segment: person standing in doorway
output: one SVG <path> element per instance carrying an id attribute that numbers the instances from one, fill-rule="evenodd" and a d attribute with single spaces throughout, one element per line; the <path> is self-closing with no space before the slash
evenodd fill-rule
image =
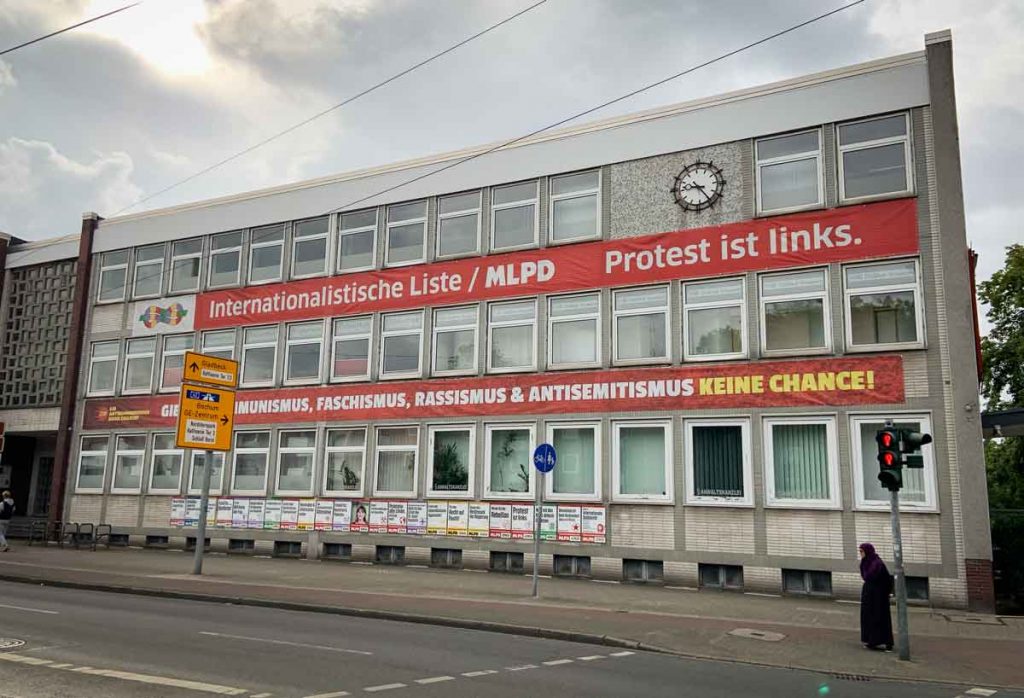
<path id="1" fill-rule="evenodd" d="M 2 494 L 2 500 L 0 500 L 0 552 L 7 552 L 9 548 L 6 537 L 10 523 L 15 511 L 15 504 L 10 491 L 6 489 Z"/>
<path id="2" fill-rule="evenodd" d="M 891 650 L 894 644 L 889 599 L 892 589 L 892 580 L 885 564 L 877 554 L 872 543 L 863 543 L 859 546 L 860 564 L 860 573 L 864 582 L 861 597 L 860 619 L 861 623 L 861 640 L 866 648 L 876 650 Z"/>

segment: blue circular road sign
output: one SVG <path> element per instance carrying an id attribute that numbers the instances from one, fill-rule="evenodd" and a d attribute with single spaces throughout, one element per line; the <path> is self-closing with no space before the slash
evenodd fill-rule
<path id="1" fill-rule="evenodd" d="M 546 473 L 550 472 L 554 469 L 556 462 L 556 450 L 551 444 L 543 443 L 536 447 L 533 456 L 534 465 L 540 473 Z"/>

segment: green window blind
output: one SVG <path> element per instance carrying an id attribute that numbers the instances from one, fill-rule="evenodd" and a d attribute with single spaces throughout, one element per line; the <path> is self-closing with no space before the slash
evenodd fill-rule
<path id="1" fill-rule="evenodd" d="M 827 430 L 825 424 L 774 424 L 772 428 L 772 449 L 774 476 L 775 498 L 782 499 L 816 500 L 829 499 Z"/>
<path id="2" fill-rule="evenodd" d="M 742 428 L 737 425 L 722 425 L 720 426 L 694 426 L 691 432 L 694 478 L 694 495 L 699 496 L 722 497 L 742 497 L 744 493 L 743 472 L 743 449 Z"/>

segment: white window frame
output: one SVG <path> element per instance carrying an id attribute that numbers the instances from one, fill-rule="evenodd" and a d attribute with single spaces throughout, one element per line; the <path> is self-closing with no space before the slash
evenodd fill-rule
<path id="1" fill-rule="evenodd" d="M 565 173 L 548 177 L 548 245 L 552 246 L 601 239 L 603 223 L 602 218 L 602 196 L 603 173 L 601 168 Z M 554 211 L 556 202 L 576 198 L 588 197 L 596 195 L 596 231 L 591 235 L 559 240 L 554 239 Z M 553 194 L 553 182 L 559 178 L 591 173 L 596 172 L 598 177 L 596 188 L 561 194 Z"/>
<path id="2" fill-rule="evenodd" d="M 114 436 L 114 444 L 113 467 L 110 488 L 110 494 L 141 494 L 143 483 L 145 479 L 145 472 L 147 448 L 149 441 L 148 435 L 144 433 L 119 433 Z M 139 483 L 137 487 L 116 487 L 118 471 L 118 460 L 121 455 L 139 456 Z M 141 449 L 120 449 L 120 440 L 141 436 L 143 444 Z"/>
<path id="3" fill-rule="evenodd" d="M 765 507 L 808 509 L 841 509 L 841 483 L 839 471 L 839 451 L 836 414 L 821 415 L 802 414 L 798 416 L 790 415 L 766 415 L 761 418 L 762 427 L 765 498 Z M 828 458 L 827 471 L 829 494 L 828 499 L 794 499 L 776 497 L 774 475 L 774 438 L 773 427 L 777 425 L 818 425 L 824 423 L 826 430 L 826 446 Z"/>
<path id="4" fill-rule="evenodd" d="M 335 257 L 335 265 L 339 274 L 344 274 L 375 269 L 377 256 L 378 240 L 379 208 L 361 210 L 338 213 L 336 224 L 337 228 L 337 249 Z M 342 268 L 342 248 L 341 239 L 347 235 L 364 233 L 370 232 L 373 245 L 370 264 L 357 267 Z M 342 217 L 348 214 L 365 212 L 367 210 L 374 210 L 374 225 L 361 226 L 352 228 L 342 228 Z"/>
<path id="5" fill-rule="evenodd" d="M 394 380 L 410 378 L 420 378 L 423 374 L 423 357 L 424 311 L 422 310 L 403 311 L 392 313 L 383 313 L 380 317 L 380 338 L 378 374 L 378 380 Z M 385 331 L 385 320 L 389 315 L 419 314 L 420 320 L 420 327 L 417 333 L 419 338 L 418 347 L 418 366 L 416 370 L 389 374 L 384 372 L 386 339 L 395 336 L 411 335 L 413 330 L 397 330 Z"/>
<path id="6" fill-rule="evenodd" d="M 185 450 L 177 447 L 169 449 L 157 449 L 157 438 L 161 436 L 175 438 L 175 434 L 171 432 L 157 432 L 152 435 L 152 446 L 149 461 L 149 479 L 147 492 L 150 494 L 165 495 L 176 495 L 181 493 L 182 485 L 181 481 L 185 468 Z M 163 455 L 177 455 L 179 459 L 179 464 L 178 483 L 176 488 L 158 488 L 153 485 L 156 457 Z"/>
<path id="7" fill-rule="evenodd" d="M 421 202 L 419 201 L 411 201 L 388 205 L 386 209 L 386 219 L 384 235 L 385 252 L 384 257 L 384 267 L 388 268 L 408 266 L 425 263 L 427 255 L 427 245 L 428 229 L 427 222 L 429 214 L 429 204 L 428 200 L 422 200 L 424 216 L 392 222 L 390 215 L 392 208 Z M 394 227 L 399 227 L 414 224 L 422 224 L 422 232 L 421 253 L 418 259 L 398 262 L 390 262 L 390 230 Z"/>
<path id="8" fill-rule="evenodd" d="M 112 396 L 116 394 L 119 375 L 118 368 L 120 353 L 120 340 L 103 341 L 93 342 L 90 345 L 89 364 L 86 379 L 87 384 L 86 391 L 86 396 Z M 114 369 L 110 390 L 96 390 L 93 386 L 93 371 L 95 366 L 100 363 L 113 363 Z M 113 357 L 108 357 L 96 358 L 96 348 L 102 345 L 112 345 L 116 348 Z"/>
<path id="9" fill-rule="evenodd" d="M 110 304 L 123 302 L 126 299 L 129 282 L 129 265 L 132 256 L 129 250 L 124 249 L 120 250 L 113 250 L 101 253 L 99 260 L 99 270 L 97 278 L 96 304 Z M 104 299 L 102 296 L 103 288 L 103 277 L 105 273 L 123 270 L 124 274 L 124 280 L 120 286 L 120 292 L 118 296 Z M 120 253 L 124 253 L 125 259 L 124 263 L 108 264 L 104 263 L 105 258 Z"/>
<path id="10" fill-rule="evenodd" d="M 829 354 L 833 352 L 833 333 L 831 307 L 831 281 L 828 267 L 810 267 L 758 274 L 758 287 L 759 335 L 761 354 L 770 357 L 799 355 L 804 356 Z M 819 298 L 823 299 L 823 330 L 824 348 L 767 349 L 766 304 L 799 300 L 811 300 Z M 799 274 L 808 272 L 821 272 L 824 278 L 824 289 L 820 291 L 797 293 L 767 297 L 763 294 L 763 283 L 765 278 L 790 274 Z"/>
<path id="11" fill-rule="evenodd" d="M 318 472 L 318 456 L 320 449 L 320 430 L 314 427 L 307 428 L 284 429 L 277 432 L 277 448 L 275 454 L 275 494 L 282 496 L 312 496 L 315 490 Z M 308 454 L 312 455 L 311 470 L 309 481 L 309 488 L 298 490 L 281 489 L 281 466 L 282 456 L 290 453 Z M 314 436 L 314 444 L 310 447 L 283 447 L 284 435 L 302 432 L 312 432 Z"/>
<path id="12" fill-rule="evenodd" d="M 191 238 L 187 239 L 173 241 L 170 246 L 170 265 L 168 269 L 168 295 L 175 295 L 189 293 L 193 293 L 199 290 L 201 285 L 203 268 L 202 260 L 205 243 L 204 238 Z M 176 262 L 193 259 L 198 260 L 198 265 L 196 277 L 193 285 L 185 288 L 174 288 L 174 271 Z M 175 245 L 198 242 L 199 252 L 191 252 L 183 254 L 175 254 Z"/>
<path id="13" fill-rule="evenodd" d="M 825 188 L 823 158 L 824 135 L 821 128 L 813 128 L 756 139 L 754 145 L 756 206 L 758 215 L 776 215 L 793 212 L 820 208 L 824 206 L 824 196 Z M 762 184 L 761 167 L 810 160 L 812 156 L 815 161 L 817 173 L 817 199 L 813 203 L 773 209 L 765 209 L 762 204 Z M 818 135 L 818 148 L 814 151 L 808 151 L 758 160 L 757 151 L 757 145 L 762 142 L 783 138 L 801 135 L 814 132 Z"/>
<path id="14" fill-rule="evenodd" d="M 436 217 L 435 244 L 435 260 L 459 258 L 469 256 L 479 255 L 481 250 L 482 214 L 482 190 L 476 190 L 477 204 L 475 208 L 466 209 L 441 214 L 441 203 L 444 199 L 458 197 L 473 194 L 473 191 L 469 191 L 438 197 Z M 474 213 L 476 217 L 476 243 L 474 248 L 470 250 L 446 254 L 441 254 L 441 224 L 443 220 L 468 216 Z"/>
<path id="15" fill-rule="evenodd" d="M 243 249 L 245 245 L 246 237 L 244 231 L 228 231 L 211 236 L 210 253 L 210 258 L 207 271 L 207 288 L 228 288 L 240 285 L 243 269 Z M 214 283 L 212 278 L 214 271 L 214 258 L 220 255 L 236 254 L 238 258 L 236 276 L 233 281 L 219 284 Z M 240 239 L 238 246 L 219 248 L 214 246 L 218 238 L 228 235 L 238 235 Z"/>
<path id="16" fill-rule="evenodd" d="M 80 436 L 78 445 L 79 449 L 76 466 L 75 489 L 75 493 L 103 494 L 107 468 L 109 467 L 111 440 L 114 436 L 110 434 L 89 434 Z M 83 457 L 89 455 L 99 455 L 100 453 L 103 457 L 103 469 L 100 481 L 100 486 L 95 488 L 81 486 L 81 472 Z M 84 451 L 84 443 L 86 439 L 97 439 L 102 437 L 106 442 L 102 451 L 96 450 Z"/>
<path id="17" fill-rule="evenodd" d="M 603 334 L 602 301 L 600 290 L 592 292 L 553 296 L 548 296 L 547 303 L 547 332 L 546 336 L 547 352 L 547 368 L 552 370 L 601 367 L 603 358 L 602 346 Z M 553 361 L 553 327 L 556 323 L 577 321 L 588 319 L 596 319 L 595 336 L 595 361 L 591 362 L 557 363 Z M 553 301 L 585 296 L 597 296 L 597 306 L 596 317 L 593 313 L 561 316 L 555 318 L 552 313 L 551 306 Z"/>
<path id="18" fill-rule="evenodd" d="M 195 350 L 195 333 L 184 333 L 182 334 L 167 334 L 163 335 L 161 343 L 161 355 L 159 369 L 158 392 L 175 392 L 180 390 L 181 384 L 184 380 L 184 356 L 186 352 Z M 164 379 L 166 368 L 166 359 L 171 356 L 182 356 L 182 380 L 179 384 L 172 386 L 164 386 Z M 173 339 L 183 338 L 188 337 L 192 340 L 190 347 L 186 349 L 169 351 L 167 348 L 168 342 Z"/>
<path id="19" fill-rule="evenodd" d="M 751 437 L 751 419 L 747 417 L 731 418 L 719 418 L 683 418 L 684 440 L 684 471 L 685 475 L 684 502 L 688 505 L 697 506 L 754 507 L 754 490 Z M 716 427 L 723 426 L 740 426 L 741 432 L 743 461 L 742 468 L 744 496 L 740 497 L 696 495 L 692 486 L 695 482 L 693 448 L 693 430 L 694 426 Z"/>
<path id="20" fill-rule="evenodd" d="M 223 352 L 227 350 L 231 353 L 227 358 L 234 360 L 235 352 L 235 346 L 237 339 L 237 333 L 235 327 L 226 329 L 203 331 L 201 337 L 202 349 L 201 353 L 211 355 L 207 352 Z M 213 346 L 207 347 L 207 339 L 214 336 L 219 335 L 227 336 L 229 333 L 232 338 L 231 345 L 226 349 Z"/>
<path id="21" fill-rule="evenodd" d="M 602 502 L 602 426 L 600 421 L 594 421 L 564 422 L 560 421 L 545 423 L 546 444 L 554 444 L 555 431 L 566 429 L 591 429 L 594 433 L 594 462 L 591 466 L 594 470 L 594 488 L 591 492 L 583 493 L 554 493 L 554 472 L 545 477 L 545 498 L 550 501 L 581 502 Z M 556 467 L 565 467 L 564 460 L 558 460 Z"/>
<path id="22" fill-rule="evenodd" d="M 235 431 L 233 435 L 230 466 L 230 491 L 232 495 L 249 496 L 265 496 L 267 492 L 268 481 L 271 468 L 271 456 L 273 444 L 273 434 L 270 429 L 248 429 Z M 262 454 L 266 456 L 262 488 L 248 489 L 236 487 L 236 482 L 238 459 L 239 454 Z M 239 447 L 238 443 L 240 435 L 256 434 L 264 432 L 267 436 L 267 444 L 266 448 Z M 227 460 L 224 467 L 227 468 Z"/>
<path id="23" fill-rule="evenodd" d="M 284 328 L 285 348 L 283 370 L 283 385 L 316 384 L 322 382 L 324 350 L 324 337 L 325 333 L 323 320 L 287 323 Z M 293 347 L 308 345 L 318 343 L 319 348 L 317 366 L 317 375 L 313 377 L 307 377 L 293 378 L 289 376 L 290 357 Z M 291 339 L 289 335 L 292 328 L 306 325 L 312 326 L 319 325 L 320 332 L 318 340 L 306 339 Z"/>
<path id="24" fill-rule="evenodd" d="M 854 511 L 890 511 L 890 501 L 867 500 L 864 489 L 863 456 L 860 451 L 860 432 L 862 423 L 884 423 L 887 418 L 897 423 L 916 422 L 920 424 L 919 430 L 923 433 L 933 434 L 932 417 L 931 412 L 903 411 L 891 412 L 858 412 L 849 414 L 851 461 L 851 474 L 854 480 Z M 900 497 L 900 510 L 910 512 L 939 513 L 937 486 L 937 462 L 934 443 L 922 446 L 921 451 L 924 461 L 924 479 L 925 501 L 922 503 L 912 502 Z M 868 465 L 876 471 L 880 467 L 873 457 Z"/>
<path id="25" fill-rule="evenodd" d="M 134 253 L 135 261 L 132 282 L 132 298 L 137 299 L 156 298 L 162 295 L 164 276 L 164 268 L 166 261 L 167 250 L 166 245 L 162 243 L 152 245 L 148 245 L 137 248 Z M 140 270 L 148 275 L 144 278 L 149 278 L 147 267 L 161 267 L 158 276 L 157 290 L 155 293 L 141 294 L 137 292 L 137 285 L 140 278 Z M 161 257 L 149 260 L 140 260 L 140 251 L 150 248 L 161 248 Z"/>
<path id="26" fill-rule="evenodd" d="M 262 387 L 274 385 L 277 377 L 278 349 L 281 331 L 280 325 L 260 325 L 258 326 L 246 327 L 242 329 L 242 343 L 240 355 L 239 369 L 240 373 L 239 382 L 239 387 Z M 274 355 L 272 375 L 268 381 L 244 381 L 245 369 L 246 349 L 273 347 Z M 265 341 L 256 342 L 251 344 L 246 344 L 246 335 L 248 331 L 253 331 L 271 328 L 276 330 L 273 342 Z"/>
<path id="27" fill-rule="evenodd" d="M 333 383 L 356 382 L 363 382 L 370 379 L 374 354 L 373 315 L 368 315 L 332 318 L 330 328 L 331 332 L 330 339 L 331 343 L 330 358 L 329 381 Z M 364 333 L 355 333 L 348 335 L 343 335 L 341 339 L 350 340 L 367 339 L 367 353 L 366 370 L 364 374 L 352 376 L 339 376 L 335 375 L 337 344 L 339 337 L 336 330 L 340 324 L 353 320 L 364 320 L 368 322 L 368 330 Z"/>
<path id="28" fill-rule="evenodd" d="M 844 292 L 844 325 L 846 352 L 866 352 L 883 350 L 912 349 L 924 348 L 926 339 L 926 320 L 923 303 L 920 261 L 918 258 L 906 259 L 881 260 L 869 263 L 845 265 L 842 269 L 842 280 Z M 865 295 L 888 292 L 904 292 L 912 291 L 914 295 L 917 341 L 911 342 L 878 343 L 854 345 L 852 334 L 852 319 L 851 300 L 853 296 Z M 916 281 L 912 284 L 905 283 L 882 285 L 850 289 L 847 283 L 847 270 L 865 267 L 904 263 L 913 261 Z"/>
<path id="29" fill-rule="evenodd" d="M 912 149 L 913 138 L 912 123 L 908 112 L 902 112 L 875 116 L 836 124 L 835 142 L 837 150 L 839 204 L 857 203 L 912 195 L 915 191 L 915 179 L 913 165 L 914 159 Z M 844 153 L 900 143 L 904 144 L 904 156 L 907 186 L 905 190 L 855 197 L 847 197 L 845 191 Z M 890 118 L 897 116 L 903 116 L 906 125 L 905 134 L 845 145 L 840 144 L 840 129 L 845 126 Z"/>
<path id="30" fill-rule="evenodd" d="M 375 427 L 374 438 L 373 463 L 373 484 L 372 489 L 374 497 L 390 497 L 404 499 L 413 499 L 417 497 L 419 480 L 420 458 L 420 438 L 421 427 L 417 424 L 389 424 Z M 413 481 L 413 489 L 408 491 L 387 491 L 378 489 L 378 457 L 381 452 L 406 452 L 412 448 L 414 456 Z M 412 447 L 405 445 L 399 446 L 389 445 L 381 446 L 379 437 L 381 430 L 390 429 L 407 429 L 409 428 L 416 429 L 416 444 Z"/>
<path id="31" fill-rule="evenodd" d="M 748 326 L 747 289 L 746 279 L 742 277 L 727 277 L 720 279 L 706 279 L 684 283 L 682 287 L 682 346 L 683 358 L 685 362 L 702 362 L 728 360 L 747 358 L 749 353 Z M 732 308 L 738 306 L 740 310 L 741 351 L 718 354 L 696 355 L 691 355 L 689 351 L 689 310 L 708 310 Z M 687 287 L 700 285 L 706 283 L 729 282 L 739 282 L 742 293 L 742 298 L 738 300 L 711 301 L 700 303 L 687 303 L 686 298 L 686 291 Z"/>
<path id="32" fill-rule="evenodd" d="M 214 461 L 220 456 L 223 460 L 220 482 L 215 482 L 211 476 L 210 496 L 222 496 L 224 488 L 224 482 L 228 468 L 229 460 L 229 453 L 217 451 L 219 452 L 211 452 Z M 202 492 L 201 487 L 197 488 L 192 487 L 193 472 L 196 466 L 195 461 L 197 457 L 206 455 L 202 450 L 191 449 L 188 453 L 188 469 L 185 486 L 187 489 L 187 495 L 201 495 Z"/>
<path id="33" fill-rule="evenodd" d="M 662 364 L 670 362 L 672 351 L 671 347 L 672 337 L 671 310 L 672 302 L 669 284 L 633 287 L 612 290 L 611 302 L 612 324 L 612 348 L 613 364 L 622 366 L 635 365 Z M 618 319 L 624 317 L 660 315 L 664 317 L 665 337 L 665 352 L 662 356 L 632 359 L 619 359 L 618 334 Z M 665 295 L 665 304 L 659 309 L 652 306 L 648 308 L 624 310 L 620 311 L 616 309 L 616 299 L 619 294 L 640 291 L 646 291 L 662 289 Z"/>
<path id="34" fill-rule="evenodd" d="M 611 425 L 612 473 L 612 489 L 611 502 L 671 505 L 675 502 L 674 469 L 674 424 L 672 419 L 643 419 L 639 420 L 612 420 Z M 621 494 L 620 432 L 624 428 L 646 428 L 655 427 L 662 428 L 665 433 L 665 461 L 663 465 L 664 469 L 666 494 Z"/>
<path id="35" fill-rule="evenodd" d="M 479 359 L 479 321 L 480 317 L 479 304 L 474 305 L 439 308 L 433 311 L 431 351 L 432 375 L 443 376 L 475 375 L 478 371 Z M 439 334 L 449 332 L 458 332 L 472 329 L 474 342 L 472 365 L 470 369 L 455 369 L 447 370 L 437 368 L 437 362 L 438 355 L 437 348 Z M 457 325 L 441 328 L 437 324 L 438 313 L 451 310 L 466 310 L 471 308 L 475 311 L 473 324 Z"/>
<path id="36" fill-rule="evenodd" d="M 125 343 L 125 352 L 121 372 L 121 394 L 126 395 L 150 394 L 153 389 L 153 373 L 157 364 L 157 336 L 141 337 L 128 338 Z M 143 388 L 127 388 L 128 367 L 132 359 L 148 357 L 150 358 L 150 373 L 148 385 Z M 143 353 L 132 353 L 130 348 L 133 341 L 138 343 L 151 342 L 153 350 Z"/>
<path id="37" fill-rule="evenodd" d="M 539 180 L 533 180 L 534 188 L 534 198 L 521 200 L 500 204 L 494 204 L 494 191 L 506 187 L 527 184 L 528 181 L 510 183 L 491 187 L 489 233 L 489 247 L 492 252 L 502 252 L 535 248 L 539 245 L 540 191 Z M 495 241 L 495 211 L 524 207 L 531 204 L 534 210 L 533 221 L 533 237 L 531 242 L 510 246 L 498 246 Z"/>
<path id="38" fill-rule="evenodd" d="M 294 280 L 326 276 L 330 271 L 329 260 L 333 257 L 331 246 L 332 228 L 334 216 L 318 216 L 296 221 L 291 225 L 289 272 L 289 278 Z M 321 270 L 305 274 L 297 274 L 295 270 L 296 256 L 296 249 L 299 243 L 320 240 L 324 240 L 324 257 Z M 325 232 L 302 236 L 298 236 L 298 226 L 303 223 L 319 220 L 325 217 L 327 225 Z"/>
<path id="39" fill-rule="evenodd" d="M 249 252 L 248 256 L 246 281 L 248 285 L 252 286 L 276 283 L 282 281 L 285 255 L 285 245 L 287 241 L 287 230 L 281 225 L 270 225 L 251 229 L 249 236 Z M 280 245 L 281 250 L 280 259 L 276 276 L 263 280 L 254 281 L 252 277 L 255 255 L 254 250 Z M 257 233 L 268 228 L 281 228 L 281 236 L 279 240 L 259 242 L 254 242 Z"/>
<path id="40" fill-rule="evenodd" d="M 322 471 L 322 490 L 327 497 L 358 499 L 364 497 L 366 486 L 366 470 L 368 455 L 369 428 L 365 425 L 359 426 L 348 426 L 331 428 L 327 429 L 324 439 L 324 457 Z M 327 487 L 329 455 L 333 453 L 355 453 L 360 451 L 362 455 L 362 467 L 359 475 L 361 481 L 357 490 L 331 490 Z M 363 445 L 359 447 L 330 447 L 330 434 L 335 431 L 363 431 Z"/>
<path id="41" fill-rule="evenodd" d="M 533 298 L 489 303 L 487 309 L 487 372 L 497 374 L 531 372 L 537 371 L 537 364 L 538 352 L 537 347 L 538 325 L 538 314 L 539 310 L 537 298 Z M 530 326 L 532 334 L 532 361 L 529 366 L 496 368 L 492 364 L 493 332 L 494 328 L 526 326 Z M 515 303 L 533 303 L 533 320 L 512 320 L 496 321 L 492 320 L 492 308 Z"/>
<path id="42" fill-rule="evenodd" d="M 532 462 L 532 454 L 537 445 L 536 436 L 536 423 L 530 422 L 512 422 L 508 423 L 492 423 L 484 425 L 485 438 L 484 475 L 485 486 L 484 499 L 494 500 L 534 501 L 537 484 L 536 470 Z M 518 493 L 514 492 L 500 492 L 492 490 L 491 475 L 492 433 L 496 430 L 511 430 L 514 429 L 529 430 L 528 458 L 529 484 L 527 492 Z"/>
<path id="43" fill-rule="evenodd" d="M 454 499 L 474 499 L 475 495 L 476 445 L 476 425 L 472 423 L 432 424 L 428 428 L 427 461 L 427 478 L 425 486 L 427 498 Z M 469 431 L 469 455 L 467 491 L 463 493 L 450 491 L 433 490 L 433 479 L 434 469 L 433 456 L 435 444 L 435 434 L 440 431 Z"/>

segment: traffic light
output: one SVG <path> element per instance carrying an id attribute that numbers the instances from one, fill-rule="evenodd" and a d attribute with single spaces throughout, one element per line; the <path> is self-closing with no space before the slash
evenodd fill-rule
<path id="1" fill-rule="evenodd" d="M 876 432 L 876 442 L 878 446 L 878 460 L 880 467 L 878 478 L 882 485 L 891 491 L 898 491 L 902 486 L 902 469 L 903 461 L 900 449 L 900 432 L 890 426 Z"/>
<path id="2" fill-rule="evenodd" d="M 903 454 L 914 454 L 920 450 L 922 446 L 931 443 L 933 439 L 931 435 L 927 433 L 923 433 L 907 431 L 901 431 L 901 438 L 900 449 Z M 903 460 L 908 468 L 924 468 L 923 454 L 917 453 L 914 455 L 906 455 Z"/>

